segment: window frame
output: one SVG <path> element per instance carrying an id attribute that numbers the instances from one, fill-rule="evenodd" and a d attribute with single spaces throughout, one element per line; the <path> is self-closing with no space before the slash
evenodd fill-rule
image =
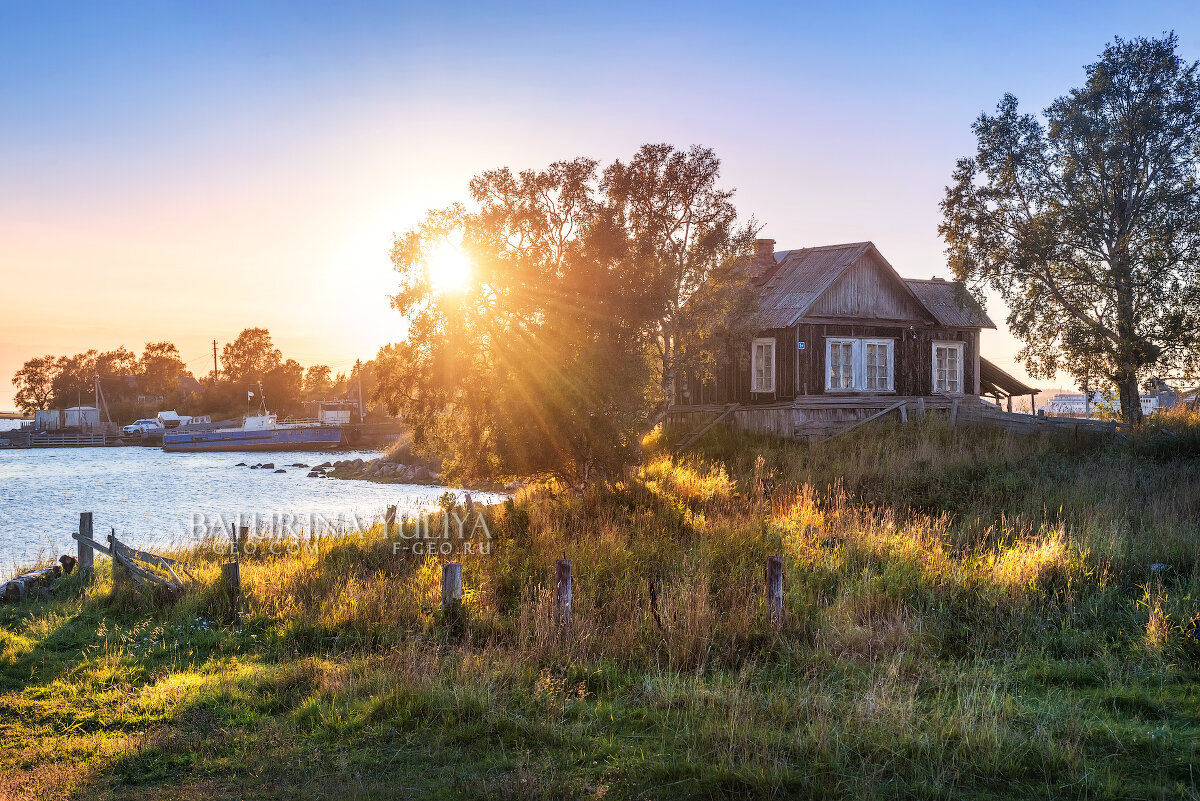
<path id="1" fill-rule="evenodd" d="M 862 391 L 876 393 L 894 392 L 894 379 L 895 369 L 894 362 L 895 340 L 883 338 L 863 338 L 862 343 Z M 871 388 L 867 386 L 867 377 L 866 373 L 867 363 L 867 350 L 870 345 L 885 346 L 887 379 L 885 388 Z"/>
<path id="2" fill-rule="evenodd" d="M 858 340 L 851 337 L 826 337 L 825 364 L 825 391 L 830 392 L 855 392 L 857 387 Z M 832 351 L 835 344 L 839 346 L 851 345 L 851 387 L 832 387 Z"/>
<path id="3" fill-rule="evenodd" d="M 931 386 L 932 394 L 957 395 L 965 395 L 965 368 L 964 364 L 965 348 L 965 342 L 954 340 L 935 340 L 932 344 L 932 365 Z M 938 388 L 939 373 L 937 352 L 939 348 L 951 349 L 957 351 L 956 363 L 957 367 L 957 390 L 943 389 Z"/>
<path id="4" fill-rule="evenodd" d="M 879 394 L 895 393 L 895 353 L 896 339 L 884 337 L 866 337 L 826 336 L 826 343 L 824 373 L 825 393 Z M 867 388 L 866 363 L 867 345 L 883 346 L 886 352 L 887 380 L 885 388 Z M 834 345 L 851 345 L 851 386 L 845 387 L 832 385 L 832 350 Z"/>
<path id="5" fill-rule="evenodd" d="M 776 392 L 777 352 L 775 337 L 760 337 L 752 340 L 751 349 L 750 376 L 750 393 L 755 394 L 772 394 Z M 771 368 L 769 372 L 769 388 L 764 389 L 756 384 L 757 364 L 757 358 L 760 345 L 769 345 L 770 349 Z"/>

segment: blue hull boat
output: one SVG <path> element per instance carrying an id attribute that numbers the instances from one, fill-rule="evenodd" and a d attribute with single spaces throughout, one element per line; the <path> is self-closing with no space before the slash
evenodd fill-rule
<path id="1" fill-rule="evenodd" d="M 341 444 L 342 433 L 340 428 L 333 426 L 280 426 L 275 428 L 253 429 L 232 429 L 196 432 L 168 432 L 163 434 L 163 450 L 167 452 L 256 451 L 325 450 L 337 448 Z"/>

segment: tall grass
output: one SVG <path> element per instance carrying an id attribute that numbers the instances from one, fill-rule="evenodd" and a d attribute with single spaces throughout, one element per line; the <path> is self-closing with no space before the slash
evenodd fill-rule
<path id="1" fill-rule="evenodd" d="M 300 795 L 388 797 L 395 759 L 423 792 L 484 797 L 1079 796 L 1196 797 L 1196 617 L 1200 466 L 1195 425 L 1181 418 L 1170 435 L 1143 434 L 1127 441 L 1027 437 L 941 423 L 875 428 L 813 446 L 713 432 L 686 456 L 655 449 L 636 473 L 577 495 L 551 483 L 527 487 L 508 503 L 485 511 L 492 550 L 460 556 L 465 588 L 461 611 L 447 616 L 440 606 L 441 558 L 398 551 L 383 530 L 303 544 L 263 541 L 241 561 L 244 596 L 234 605 L 216 586 L 223 555 L 210 546 L 183 553 L 204 589 L 163 610 L 136 596 L 109 594 L 106 576 L 88 590 L 68 581 L 58 602 L 0 612 L 1 713 L 20 713 L 4 732 L 25 750 L 0 762 L 22 778 L 7 789 L 18 796 L 39 768 L 56 763 L 38 733 L 66 724 L 53 743 L 87 768 L 54 781 L 98 796 L 153 768 L 165 783 L 217 778 L 245 791 L 231 753 L 257 781 L 282 782 Z M 774 553 L 785 560 L 785 618 L 779 631 L 766 623 L 763 562 Z M 551 590 L 554 561 L 573 560 L 573 622 L 567 631 L 555 624 Z M 195 751 L 225 763 L 214 775 L 188 756 Z M 84 719 L 120 733 L 101 746 Z M 131 736 L 149 725 L 162 733 L 150 742 Z M 235 733 L 218 739 L 205 726 Z"/>

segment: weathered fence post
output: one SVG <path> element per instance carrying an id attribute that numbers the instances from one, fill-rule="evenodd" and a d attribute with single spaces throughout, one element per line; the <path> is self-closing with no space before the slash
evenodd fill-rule
<path id="1" fill-rule="evenodd" d="M 959 399 L 953 399 L 950 414 L 950 424 L 952 427 L 957 425 L 959 408 Z"/>
<path id="2" fill-rule="evenodd" d="M 783 613 L 783 561 L 782 556 L 768 556 L 766 562 L 766 592 L 768 621 L 774 628 L 778 628 L 782 625 Z"/>
<path id="3" fill-rule="evenodd" d="M 223 564 L 221 570 L 222 581 L 230 597 L 235 603 L 240 593 L 240 574 L 239 565 L 236 561 Z"/>
<path id="4" fill-rule="evenodd" d="M 442 574 L 442 603 L 444 611 L 451 611 L 461 604 L 462 592 L 462 566 L 458 563 L 448 563 L 443 565 Z"/>
<path id="5" fill-rule="evenodd" d="M 899 408 L 899 417 L 901 423 L 908 423 L 908 418 L 907 403 L 903 403 Z"/>
<path id="6" fill-rule="evenodd" d="M 82 541 L 77 541 L 78 566 L 80 574 L 85 582 L 90 581 L 93 574 L 93 550 L 90 545 Z M 89 512 L 80 513 L 79 536 L 93 539 L 93 514 Z"/>
<path id="7" fill-rule="evenodd" d="M 571 561 L 568 559 L 556 560 L 555 571 L 555 618 L 558 625 L 563 626 L 569 626 L 571 622 L 571 600 L 572 588 Z"/>
<path id="8" fill-rule="evenodd" d="M 119 542 L 115 536 L 115 528 L 107 538 L 111 563 L 112 581 L 112 587 L 114 591 L 122 588 L 127 579 L 127 572 L 118 557 Z"/>
<path id="9" fill-rule="evenodd" d="M 239 525 L 238 530 L 237 543 L 236 545 L 238 554 L 243 554 L 247 552 L 246 550 L 249 536 L 249 525 Z"/>
<path id="10" fill-rule="evenodd" d="M 397 512 L 397 505 L 389 505 L 386 507 L 385 520 L 385 536 L 389 539 L 393 538 Z"/>
<path id="11" fill-rule="evenodd" d="M 925 405 L 925 398 L 923 396 L 916 398 L 916 405 L 914 417 L 919 420 L 924 419 L 926 410 Z"/>

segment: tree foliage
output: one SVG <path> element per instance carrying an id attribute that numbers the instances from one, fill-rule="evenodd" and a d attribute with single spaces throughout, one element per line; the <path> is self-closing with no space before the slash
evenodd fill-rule
<path id="1" fill-rule="evenodd" d="M 332 393 L 334 385 L 332 378 L 332 369 L 326 365 L 312 365 L 306 370 L 303 382 L 303 391 L 309 398 L 321 398 L 326 397 Z"/>
<path id="2" fill-rule="evenodd" d="M 616 161 L 604 171 L 603 188 L 630 257 L 636 265 L 646 290 L 641 300 L 656 316 L 652 339 L 653 369 L 657 383 L 656 404 L 663 410 L 674 396 L 678 377 L 684 369 L 709 377 L 721 357 L 718 349 L 733 326 L 744 339 L 752 333 L 755 294 L 738 269 L 739 258 L 752 251 L 756 229 L 753 220 L 739 225 L 732 191 L 718 187 L 720 161 L 711 149 L 695 146 L 686 151 L 660 144 L 643 146 L 628 163 Z"/>
<path id="3" fill-rule="evenodd" d="M 665 404 L 664 378 L 677 369 L 675 338 L 688 326 L 689 300 L 707 288 L 706 325 L 714 326 L 723 319 L 719 295 L 733 261 L 749 254 L 753 235 L 737 225 L 729 193 L 715 189 L 718 163 L 710 150 L 644 146 L 627 165 L 618 161 L 602 172 L 597 162 L 586 158 L 556 162 L 541 170 L 490 170 L 470 182 L 470 203 L 430 212 L 421 225 L 396 239 L 391 256 L 401 280 L 392 304 L 408 321 L 408 339 L 379 351 L 377 398 L 411 423 L 416 448 L 446 457 L 448 473 L 464 475 L 553 472 L 576 486 L 628 464 L 656 406 Z M 466 255 L 471 265 L 471 279 L 462 287 L 437 291 L 430 278 L 449 244 Z"/>
<path id="4" fill-rule="evenodd" d="M 17 389 L 13 399 L 18 409 L 27 414 L 31 414 L 35 411 L 48 408 L 53 394 L 53 386 L 58 367 L 56 358 L 52 354 L 27 360 L 12 378 L 12 383 Z"/>
<path id="5" fill-rule="evenodd" d="M 141 379 L 141 388 L 144 393 L 158 395 L 166 397 L 176 390 L 180 378 L 191 375 L 182 360 L 178 348 L 173 344 L 166 341 L 146 344 L 136 368 Z"/>
<path id="6" fill-rule="evenodd" d="M 227 380 L 238 385 L 252 384 L 262 380 L 268 372 L 282 365 L 283 360 L 281 351 L 274 346 L 269 331 L 262 328 L 247 328 L 241 332 L 233 342 L 224 345 L 221 356 L 221 365 Z"/>
<path id="7" fill-rule="evenodd" d="M 958 278 L 997 289 L 1010 309 L 1007 325 L 1025 343 L 1021 355 L 1032 375 L 1050 377 L 1063 368 L 1082 381 L 1101 377 L 1116 385 L 1126 421 L 1141 420 L 1139 381 L 1156 369 L 1194 369 L 1200 311 L 1200 91 L 1196 63 L 1187 64 L 1176 53 L 1177 39 L 1173 33 L 1160 39 L 1114 40 L 1088 69 L 1086 84 L 1053 102 L 1040 118 L 1019 112 L 1016 98 L 1006 94 L 993 115 L 982 114 L 972 127 L 978 141 L 976 156 L 960 160 L 941 206 L 945 217 L 939 230 L 948 244 L 949 262 Z"/>

